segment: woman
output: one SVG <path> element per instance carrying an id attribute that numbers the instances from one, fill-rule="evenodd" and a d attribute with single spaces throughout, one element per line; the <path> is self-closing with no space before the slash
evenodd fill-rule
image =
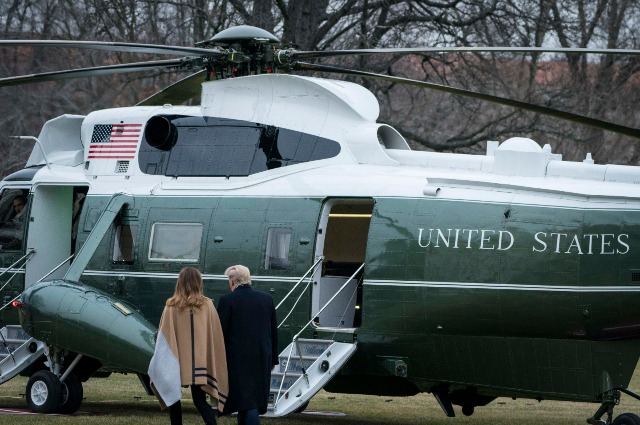
<path id="1" fill-rule="evenodd" d="M 167 300 L 160 322 L 154 355 L 151 360 L 148 372 L 152 382 L 152 386 L 162 405 L 169 406 L 171 425 L 182 424 L 181 393 L 181 386 L 190 386 L 194 403 L 207 425 L 216 425 L 216 417 L 213 410 L 206 400 L 206 393 L 216 400 L 218 412 L 222 412 L 228 390 L 227 368 L 224 342 L 219 318 L 212 300 L 203 295 L 202 276 L 196 268 L 186 267 L 180 272 L 173 296 Z"/>

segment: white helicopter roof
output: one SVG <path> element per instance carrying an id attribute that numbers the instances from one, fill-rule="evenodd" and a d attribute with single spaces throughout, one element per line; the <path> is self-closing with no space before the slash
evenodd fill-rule
<path id="1" fill-rule="evenodd" d="M 46 123 L 39 139 L 49 162 L 49 171 L 57 166 L 71 168 L 83 157 L 82 166 L 74 167 L 74 173 L 81 172 L 92 185 L 104 184 L 113 191 L 115 181 L 134 187 L 174 190 L 192 187 L 229 190 L 238 190 L 277 180 L 280 190 L 287 176 L 301 181 L 300 172 L 313 182 L 313 175 L 321 176 L 321 181 L 328 183 L 326 172 L 337 173 L 342 181 L 358 187 L 362 196 L 386 195 L 419 196 L 437 194 L 440 188 L 451 187 L 499 191 L 532 190 L 538 192 L 572 194 L 580 196 L 639 198 L 640 170 L 635 166 L 597 165 L 588 157 L 584 162 L 566 162 L 547 145 L 543 147 L 529 138 L 513 138 L 501 143 L 488 141 L 486 155 L 474 155 L 411 151 L 403 137 L 392 127 L 376 122 L 380 107 L 372 93 L 354 83 L 282 74 L 264 74 L 202 83 L 202 106 L 142 106 L 95 111 L 85 117 L 64 115 Z M 194 118 L 207 121 L 215 116 L 218 126 L 226 122 L 263 128 L 270 127 L 312 136 L 338 145 L 337 153 L 317 160 L 301 161 L 243 176 L 200 176 L 149 172 L 149 164 L 142 164 L 150 148 L 146 144 L 144 134 L 147 123 L 153 116 Z M 45 162 L 36 145 L 27 165 Z M 327 184 L 309 184 L 305 189 L 310 195 L 327 188 Z M 205 155 L 204 161 L 229 161 Z M 298 144 L 308 143 L 302 136 Z M 408 180 L 418 182 L 414 188 Z"/>

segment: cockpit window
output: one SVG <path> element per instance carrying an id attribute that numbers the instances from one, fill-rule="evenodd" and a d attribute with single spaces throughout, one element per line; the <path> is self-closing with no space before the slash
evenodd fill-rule
<path id="1" fill-rule="evenodd" d="M 26 190 L 18 189 L 5 189 L 0 196 L 0 251 L 7 250 L 22 250 L 26 219 L 28 213 L 28 194 Z"/>
<path id="2" fill-rule="evenodd" d="M 174 176 L 218 176 L 222 177 L 245 176 L 276 168 L 334 157 L 340 153 L 340 145 L 335 141 L 296 131 L 265 125 L 243 121 L 204 117 L 165 117 L 166 121 L 150 120 L 147 127 L 158 121 L 158 129 L 147 130 L 140 149 L 139 162 L 142 171 L 148 174 Z M 166 143 L 162 131 L 166 131 L 166 139 L 173 138 L 170 143 Z M 149 143 L 146 139 L 147 134 L 154 139 Z"/>

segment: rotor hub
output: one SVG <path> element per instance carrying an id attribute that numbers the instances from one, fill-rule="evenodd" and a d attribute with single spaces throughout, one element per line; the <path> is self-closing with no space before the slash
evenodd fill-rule
<path id="1" fill-rule="evenodd" d="M 280 44 L 280 40 L 272 34 L 261 28 L 246 25 L 242 25 L 224 30 L 207 40 L 195 44 L 199 47 L 211 47 L 216 46 L 222 49 L 225 56 L 217 60 L 210 61 L 208 68 L 210 78 L 219 79 L 275 72 L 278 66 L 275 60 L 277 52 L 276 45 Z"/>

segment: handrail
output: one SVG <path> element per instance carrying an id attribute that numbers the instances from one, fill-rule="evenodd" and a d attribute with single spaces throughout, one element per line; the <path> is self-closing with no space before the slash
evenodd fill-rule
<path id="1" fill-rule="evenodd" d="M 1 277 L 19 263 L 23 260 L 25 260 L 24 264 L 21 267 L 27 266 L 26 265 L 30 259 L 30 257 L 37 251 L 34 249 L 30 249 L 28 252 L 15 262 L 12 264 L 0 274 L 0 278 Z M 11 281 L 17 274 L 17 269 L 12 276 L 8 279 L 2 287 L 0 287 L 0 291 L 2 291 Z M 2 310 L 1 307 L 0 310 Z"/>
<path id="2" fill-rule="evenodd" d="M 287 315 L 281 322 L 277 327 L 278 328 L 279 328 L 283 325 L 293 312 L 295 309 L 298 303 L 309 287 L 310 283 L 310 280 L 305 287 L 300 293 L 294 304 Z"/>
<path id="3" fill-rule="evenodd" d="M 75 281 L 79 281 L 81 276 L 103 238 L 111 227 L 112 222 L 126 203 L 132 208 L 135 201 L 133 196 L 120 192 L 113 195 L 99 217 L 89 235 L 82 246 L 76 253 L 75 259 L 66 272 L 64 276 L 64 280 Z"/>
<path id="4" fill-rule="evenodd" d="M 275 409 L 277 404 L 280 399 L 280 395 L 282 391 L 290 362 L 290 361 L 292 354 L 293 349 L 293 345 L 292 343 L 287 359 L 287 364 L 286 364 L 284 373 L 282 377 L 280 385 L 274 401 L 274 411 Z"/>
<path id="5" fill-rule="evenodd" d="M 342 291 L 346 288 L 347 284 L 351 282 L 354 278 L 364 267 L 365 263 L 363 263 L 351 276 L 330 299 L 316 314 L 318 317 L 324 310 L 340 293 Z M 310 325 L 314 322 L 315 317 L 308 322 L 292 339 L 296 340 L 300 337 L 301 333 Z"/>
<path id="6" fill-rule="evenodd" d="M 74 256 L 76 254 L 71 254 L 69 257 L 55 267 L 49 272 L 44 276 L 34 283 L 38 283 L 40 282 L 57 270 Z M 6 304 L 4 306 L 0 307 L 0 311 L 1 311 L 10 305 L 22 295 L 22 293 L 20 293 Z M 35 249 L 31 251 L 35 252 Z"/>
<path id="7" fill-rule="evenodd" d="M 72 258 L 73 258 L 75 254 L 71 254 L 71 255 L 64 260 L 64 261 L 59 264 L 53 269 L 34 283 L 38 283 L 42 281 L 53 273 Z"/>
<path id="8" fill-rule="evenodd" d="M 314 270 L 317 266 L 324 258 L 323 256 L 319 256 L 315 263 L 310 268 L 285 296 L 275 308 L 277 310 L 282 304 L 297 287 L 307 276 L 310 272 Z"/>
<path id="9" fill-rule="evenodd" d="M 1 273 L 0 272 L 0 277 L 6 273 L 10 270 L 16 265 L 24 259 L 29 256 L 34 254 L 36 252 L 35 249 L 30 249 L 27 253 L 8 267 Z M 0 289 L 1 291 L 1 287 Z"/>
<path id="10" fill-rule="evenodd" d="M 27 140 L 33 140 L 40 149 L 48 169 L 51 169 L 51 167 L 46 155 L 45 151 L 39 139 L 35 137 L 31 136 L 10 136 L 8 137 L 12 139 Z"/>
<path id="11" fill-rule="evenodd" d="M 303 375 L 303 376 L 309 386 L 309 379 L 304 365 L 304 361 L 298 343 L 299 338 L 303 331 L 314 322 L 314 317 L 302 327 L 302 329 L 293 337 L 292 344 L 287 360 L 287 364 L 284 372 L 278 392 L 274 401 L 274 410 L 280 398 L 280 395 L 288 370 L 293 349 L 293 344 L 295 344 L 297 353 L 299 358 Z M 364 267 L 365 263 L 363 263 L 328 301 L 316 314 L 316 317 L 320 315 L 326 308 L 346 287 Z"/>

